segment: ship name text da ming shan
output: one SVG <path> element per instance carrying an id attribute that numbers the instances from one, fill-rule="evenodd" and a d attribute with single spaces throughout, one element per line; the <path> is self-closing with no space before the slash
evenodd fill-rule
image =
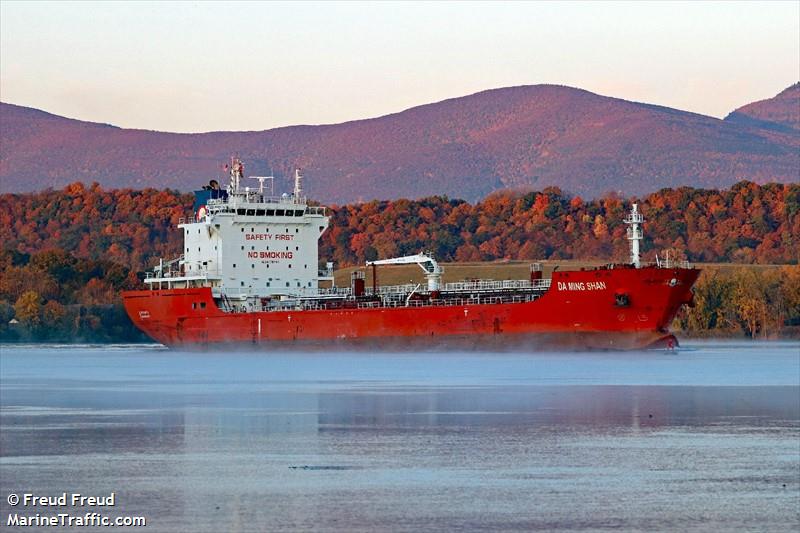
<path id="1" fill-rule="evenodd" d="M 667 261 L 645 265 L 640 262 L 643 217 L 635 203 L 627 217 L 630 263 L 575 270 L 557 270 L 545 278 L 540 265 L 532 264 L 528 280 L 467 280 L 444 284 L 443 269 L 429 253 L 377 260 L 352 273 L 348 287 L 334 286 L 332 264 L 325 270 L 319 270 L 318 241 L 330 223 L 325 207 L 309 205 L 303 192 L 301 175 L 296 171 L 293 193 L 276 196 L 270 193 L 272 178 L 260 177 L 245 178 L 242 162 L 232 160 L 229 185 L 223 190 L 214 182 L 196 194 L 193 218 L 178 223 L 184 234 L 183 255 L 169 262 L 161 262 L 144 280 L 149 289 L 122 292 L 126 311 L 135 324 L 153 339 L 170 347 L 256 345 L 269 349 L 315 346 L 326 348 L 365 346 L 371 349 L 402 348 L 473 347 L 525 349 L 629 349 L 676 346 L 676 340 L 667 328 L 681 306 L 692 302 L 691 289 L 699 274 L 697 269 Z M 379 265 L 417 264 L 424 271 L 425 283 L 391 286 L 377 284 Z M 372 269 L 371 283 L 367 285 L 366 269 Z"/>

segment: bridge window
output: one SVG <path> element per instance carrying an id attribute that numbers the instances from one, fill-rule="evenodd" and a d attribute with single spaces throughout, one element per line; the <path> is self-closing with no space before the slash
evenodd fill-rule
<path id="1" fill-rule="evenodd" d="M 246 210 L 241 208 L 236 210 L 237 214 L 238 215 L 245 215 L 246 211 Z"/>
<path id="2" fill-rule="evenodd" d="M 271 216 L 275 216 L 275 210 L 271 209 L 267 209 L 269 210 L 266 210 L 266 216 L 271 217 Z"/>
<path id="3" fill-rule="evenodd" d="M 255 214 L 255 209 L 247 209 L 246 211 L 246 215 L 249 216 L 254 216 Z"/>
<path id="4" fill-rule="evenodd" d="M 275 215 L 278 216 L 284 216 L 284 210 L 280 209 L 279 209 L 275 211 Z"/>
<path id="5" fill-rule="evenodd" d="M 303 216 L 304 212 L 303 210 L 296 210 L 295 212 L 295 216 Z"/>
<path id="6" fill-rule="evenodd" d="M 256 210 L 256 216 L 264 216 L 265 214 L 265 210 L 261 209 L 257 209 L 259 210 Z"/>

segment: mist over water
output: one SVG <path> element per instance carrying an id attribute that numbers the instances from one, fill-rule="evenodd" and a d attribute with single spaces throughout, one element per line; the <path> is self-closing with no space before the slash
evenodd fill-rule
<path id="1" fill-rule="evenodd" d="M 679 352 L 491 354 L 479 353 L 180 353 L 153 346 L 1 346 L 0 358 L 0 518 L 4 524 L 11 509 L 5 499 L 10 492 L 117 494 L 115 513 L 148 517 L 147 531 L 248 531 L 312 529 L 336 531 L 492 529 L 496 530 L 592 530 L 614 528 L 638 530 L 797 530 L 800 518 L 800 343 L 690 343 Z"/>

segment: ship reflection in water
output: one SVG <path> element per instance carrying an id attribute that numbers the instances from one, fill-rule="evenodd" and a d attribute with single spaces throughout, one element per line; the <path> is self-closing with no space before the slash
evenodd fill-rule
<path id="1" fill-rule="evenodd" d="M 800 490 L 800 347 L 796 344 L 714 344 L 679 353 L 533 354 L 326 355 L 182 354 L 138 347 L 26 348 L 3 347 L 0 358 L 0 510 L 4 521 L 11 510 L 5 500 L 10 492 L 118 494 L 114 515 L 144 515 L 153 531 L 250 531 L 310 529 L 346 531 L 486 529 L 490 530 L 717 529 L 796 530 L 800 524 L 797 508 Z"/>

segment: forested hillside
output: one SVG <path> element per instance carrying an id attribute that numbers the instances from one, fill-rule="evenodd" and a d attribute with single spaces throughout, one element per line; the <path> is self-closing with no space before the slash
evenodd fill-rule
<path id="1" fill-rule="evenodd" d="M 590 259 L 625 260 L 628 246 L 622 221 L 633 200 L 610 196 L 587 202 L 550 188 L 538 193 L 497 193 L 475 204 L 443 197 L 352 204 L 331 209 L 332 224 L 321 240 L 320 260 L 333 259 L 339 267 L 370 260 L 431 250 L 440 261 L 488 261 L 502 259 Z M 3 248 L 29 254 L 51 249 L 62 249 L 81 259 L 107 260 L 139 271 L 151 266 L 157 258 L 178 255 L 183 235 L 174 227 L 181 217 L 191 216 L 192 196 L 168 190 L 106 190 L 74 184 L 60 191 L 0 195 L 0 239 Z M 743 181 L 728 190 L 666 189 L 637 200 L 646 218 L 644 252 L 648 260 L 670 248 L 694 262 L 797 263 L 800 256 L 800 184 L 756 184 Z"/>

